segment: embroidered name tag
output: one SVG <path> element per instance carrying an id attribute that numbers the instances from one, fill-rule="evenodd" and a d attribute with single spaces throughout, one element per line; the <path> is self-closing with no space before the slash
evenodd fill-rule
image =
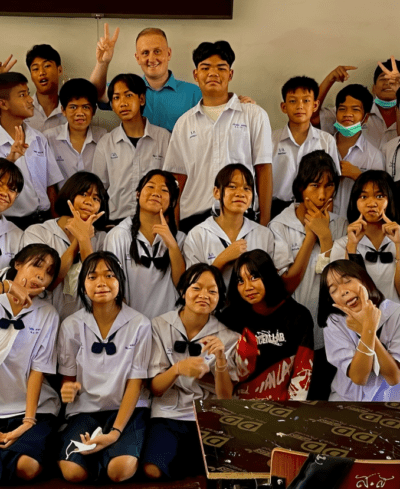
<path id="1" fill-rule="evenodd" d="M 291 245 L 292 252 L 293 251 L 298 251 L 300 248 L 299 244 L 295 243 Z"/>
<path id="2" fill-rule="evenodd" d="M 111 153 L 110 157 L 111 159 L 115 159 L 119 157 L 118 156 L 116 153 Z"/>
<path id="3" fill-rule="evenodd" d="M 151 155 L 154 157 L 152 158 L 159 161 L 163 159 L 163 155 L 154 155 L 155 154 Z"/>
<path id="4" fill-rule="evenodd" d="M 247 129 L 247 125 L 242 123 L 242 124 L 237 123 L 233 123 L 232 126 L 236 129 L 243 130 Z"/>
<path id="5" fill-rule="evenodd" d="M 208 256 L 208 260 L 215 259 L 215 255 L 213 253 L 209 253 Z"/>
<path id="6" fill-rule="evenodd" d="M 190 138 L 198 137 L 197 136 L 197 135 L 196 131 L 190 131 Z"/>
<path id="7" fill-rule="evenodd" d="M 278 155 L 285 155 L 287 154 L 284 148 L 278 148 Z"/>

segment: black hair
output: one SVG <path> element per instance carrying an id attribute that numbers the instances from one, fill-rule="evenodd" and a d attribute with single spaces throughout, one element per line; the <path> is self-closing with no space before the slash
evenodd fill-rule
<path id="1" fill-rule="evenodd" d="M 347 276 L 358 279 L 364 286 L 367 290 L 369 300 L 378 307 L 382 303 L 385 298 L 364 268 L 355 262 L 348 260 L 336 260 L 327 265 L 324 269 L 321 275 L 317 323 L 322 328 L 326 327 L 328 316 L 337 314 L 345 317 L 345 313 L 333 306 L 334 303 L 329 292 L 329 288 L 327 282 L 328 273 L 331 272 L 335 273 L 341 276 Z"/>
<path id="2" fill-rule="evenodd" d="M 166 42 L 168 43 L 167 37 L 164 31 L 158 28 L 157 28 L 149 27 L 151 28 L 146 28 L 139 32 L 138 36 L 137 34 L 136 42 L 136 44 L 140 37 L 150 34 L 157 35 L 159 35 L 165 38 Z"/>
<path id="3" fill-rule="evenodd" d="M 337 95 L 335 104 L 337 112 L 339 105 L 345 102 L 347 95 L 361 102 L 363 106 L 364 111 L 364 115 L 370 112 L 372 107 L 373 101 L 373 96 L 366 87 L 360 84 L 349 84 L 339 91 Z"/>
<path id="4" fill-rule="evenodd" d="M 216 312 L 220 311 L 225 304 L 226 287 L 221 273 L 219 269 L 212 265 L 209 265 L 205 263 L 196 263 L 187 269 L 181 276 L 177 286 L 179 297 L 176 302 L 175 306 L 185 306 L 185 301 L 184 296 L 188 288 L 199 279 L 202 274 L 209 271 L 214 277 L 218 290 L 219 298 L 215 311 Z"/>
<path id="5" fill-rule="evenodd" d="M 375 70 L 373 79 L 374 81 L 374 86 L 376 83 L 378 78 L 383 72 L 382 68 L 378 65 Z M 383 62 L 382 61 L 382 65 L 390 71 L 392 71 L 392 62 L 390 58 Z M 395 60 L 397 68 L 400 72 L 400 62 L 399 60 Z"/>
<path id="6" fill-rule="evenodd" d="M 75 78 L 67 81 L 61 88 L 59 94 L 60 103 L 64 110 L 65 110 L 69 102 L 73 99 L 86 98 L 91 106 L 93 110 L 93 115 L 95 114 L 97 107 L 97 90 L 95 86 L 89 81 L 85 79 L 81 78 Z"/>
<path id="7" fill-rule="evenodd" d="M 286 97 L 288 93 L 294 93 L 298 89 L 302 89 L 306 91 L 312 92 L 314 95 L 314 100 L 317 100 L 319 93 L 319 87 L 317 82 L 312 78 L 305 76 L 297 76 L 292 78 L 291 78 L 283 85 L 281 90 L 283 101 L 286 102 Z"/>
<path id="8" fill-rule="evenodd" d="M 23 85 L 28 84 L 28 80 L 23 74 L 16 72 L 8 72 L 0 74 L 0 99 L 8 100 L 10 95 L 11 90 L 15 87 L 19 85 Z"/>
<path id="9" fill-rule="evenodd" d="M 143 79 L 139 76 L 131 73 L 125 74 L 120 74 L 113 78 L 107 89 L 107 94 L 110 102 L 112 105 L 112 100 L 116 83 L 121 82 L 125 83 L 129 90 L 140 97 L 142 95 L 146 95 L 147 88 L 145 83 Z M 139 109 L 142 115 L 145 107 L 145 102 Z"/>
<path id="10" fill-rule="evenodd" d="M 397 100 L 396 104 L 397 108 L 400 108 L 400 87 L 396 92 L 396 102 Z"/>
<path id="11" fill-rule="evenodd" d="M 108 206 L 109 196 L 102 182 L 98 176 L 93 173 L 85 171 L 80 171 L 71 176 L 63 185 L 57 197 L 55 204 L 55 211 L 60 216 L 71 216 L 71 211 L 68 205 L 68 200 L 70 200 L 73 205 L 76 195 L 83 195 L 93 184 L 97 189 L 97 191 L 101 201 L 99 212 L 104 211 L 105 213 L 97 220 L 93 224 L 96 229 L 103 229 L 109 218 L 109 204 Z"/>
<path id="12" fill-rule="evenodd" d="M 196 67 L 203 61 L 214 55 L 218 55 L 222 60 L 227 62 L 230 68 L 235 60 L 235 54 L 230 45 L 227 41 L 218 41 L 214 43 L 208 42 L 203 42 L 193 51 L 192 55 L 193 61 Z"/>
<path id="13" fill-rule="evenodd" d="M 340 179 L 334 162 L 331 156 L 323 150 L 317 150 L 303 156 L 300 162 L 299 169 L 292 185 L 292 191 L 295 198 L 296 202 L 303 202 L 303 192 L 310 183 L 317 182 L 322 178 L 324 174 L 328 174 L 335 187 L 334 195 L 336 194 L 339 184 Z"/>
<path id="14" fill-rule="evenodd" d="M 58 52 L 51 46 L 47 44 L 41 44 L 39 45 L 34 45 L 31 50 L 28 51 L 26 55 L 26 63 L 29 70 L 30 70 L 32 64 L 35 58 L 42 58 L 42 59 L 55 62 L 56 66 L 61 66 L 61 58 Z"/>
<path id="15" fill-rule="evenodd" d="M 17 192 L 17 193 L 21 193 L 24 185 L 24 179 L 22 174 L 19 168 L 13 163 L 9 161 L 5 158 L 0 158 L 0 180 L 4 175 L 8 175 L 8 182 L 7 184 L 10 189 Z"/>
<path id="16" fill-rule="evenodd" d="M 109 270 L 113 272 L 119 284 L 119 290 L 115 300 L 117 306 L 121 308 L 123 300 L 125 296 L 125 285 L 126 277 L 121 265 L 116 255 L 108 251 L 98 251 L 87 256 L 82 265 L 78 280 L 78 293 L 85 307 L 86 311 L 91 312 L 93 311 L 92 303 L 87 297 L 85 289 L 85 281 L 88 275 L 89 274 L 94 272 L 99 261 L 103 260 Z"/>
<path id="17" fill-rule="evenodd" d="M 165 183 L 169 191 L 170 201 L 168 208 L 164 215 L 173 236 L 176 237 L 177 229 L 174 212 L 175 207 L 176 207 L 179 195 L 179 186 L 172 173 L 159 169 L 155 169 L 149 171 L 146 175 L 142 177 L 135 191 L 138 193 L 136 210 L 134 216 L 132 217 L 131 236 L 132 240 L 130 248 L 130 255 L 137 265 L 141 265 L 141 259 L 139 255 L 137 243 L 136 239 L 140 228 L 140 211 L 139 200 L 140 194 L 145 185 L 150 181 L 153 176 L 159 175 L 165 178 Z M 165 273 L 169 265 L 168 262 L 162 270 Z M 169 257 L 169 251 L 167 250 L 168 255 Z"/>
<path id="18" fill-rule="evenodd" d="M 351 191 L 347 213 L 347 217 L 349 224 L 355 221 L 360 217 L 360 212 L 357 207 L 357 202 L 366 184 L 370 182 L 374 183 L 378 188 L 388 199 L 388 205 L 385 212 L 388 218 L 395 222 L 399 222 L 399 214 L 396 205 L 396 187 L 392 177 L 386 171 L 380 170 L 368 170 L 360 175 L 355 182 Z"/>
<path id="19" fill-rule="evenodd" d="M 61 263 L 61 259 L 57 251 L 48 245 L 41 243 L 33 243 L 22 248 L 10 261 L 10 267 L 7 271 L 5 279 L 14 280 L 17 274 L 16 264 L 24 264 L 32 261 L 34 265 L 39 265 L 48 255 L 52 258 L 54 263 L 51 272 L 53 278 L 47 288 L 53 284 L 57 278 L 60 270 Z"/>
<path id="20" fill-rule="evenodd" d="M 226 166 L 221 169 L 216 176 L 214 183 L 214 187 L 217 187 L 220 192 L 220 203 L 221 213 L 224 209 L 224 203 L 225 189 L 230 183 L 234 173 L 237 169 L 241 173 L 246 183 L 246 184 L 250 186 L 253 194 L 252 204 L 253 204 L 255 195 L 254 182 L 254 178 L 250 170 L 241 163 L 234 163 Z"/>

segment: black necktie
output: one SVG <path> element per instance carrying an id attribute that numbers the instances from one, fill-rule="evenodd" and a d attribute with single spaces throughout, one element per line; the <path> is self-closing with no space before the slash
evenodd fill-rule
<path id="1" fill-rule="evenodd" d="M 168 250 L 167 249 L 162 257 L 156 257 L 160 244 L 160 242 L 156 243 L 154 250 L 153 257 L 151 256 L 149 251 L 145 243 L 140 240 L 138 240 L 140 244 L 146 255 L 142 255 L 140 258 L 140 263 L 148 269 L 153 261 L 155 267 L 159 270 L 166 270 L 170 262 Z"/>
<path id="2" fill-rule="evenodd" d="M 379 257 L 381 263 L 387 264 L 393 262 L 393 256 L 391 252 L 386 252 L 384 251 L 386 248 L 390 243 L 385 244 L 380 251 L 368 251 L 365 256 L 366 260 L 372 263 L 377 263 Z"/>
<path id="3" fill-rule="evenodd" d="M 8 328 L 11 324 L 14 325 L 15 330 L 21 330 L 25 327 L 23 322 L 21 318 L 25 317 L 30 311 L 20 316 L 20 318 L 16 319 L 11 319 L 11 315 L 5 308 L 4 310 L 7 317 L 8 318 L 1 318 L 0 321 L 0 329 L 8 329 Z"/>
<path id="4" fill-rule="evenodd" d="M 92 345 L 91 351 L 96 354 L 100 354 L 101 353 L 104 348 L 105 350 L 107 355 L 114 355 L 116 352 L 116 347 L 114 343 L 111 342 L 114 338 L 116 334 L 116 331 L 114 334 L 110 336 L 107 343 L 99 342 L 94 342 Z"/>

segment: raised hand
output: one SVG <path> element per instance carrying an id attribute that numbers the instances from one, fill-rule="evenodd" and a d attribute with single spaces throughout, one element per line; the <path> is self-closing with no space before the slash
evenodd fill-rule
<path id="1" fill-rule="evenodd" d="M 163 241 L 169 250 L 172 247 L 177 246 L 177 242 L 171 232 L 162 210 L 160 210 L 160 219 L 161 223 L 153 225 L 152 231 L 154 236 L 157 234 L 160 235 Z"/>
<path id="2" fill-rule="evenodd" d="M 93 223 L 101 217 L 104 213 L 104 211 L 98 212 L 100 213 L 90 215 L 86 221 L 81 218 L 79 212 L 75 209 L 70 201 L 67 201 L 73 217 L 66 223 L 65 228 L 68 231 L 79 241 L 86 237 L 92 238 L 95 233 Z"/>
<path id="3" fill-rule="evenodd" d="M 217 336 L 210 335 L 201 339 L 199 342 L 203 344 L 202 353 L 207 352 L 208 354 L 212 354 L 217 358 L 215 359 L 220 359 L 225 358 L 225 349 L 224 345 L 221 340 Z"/>
<path id="4" fill-rule="evenodd" d="M 394 92 L 398 92 L 397 91 L 400 86 L 400 74 L 397 67 L 396 61 L 394 56 L 391 56 L 392 71 L 388 70 L 381 62 L 378 62 L 378 66 L 382 69 L 383 73 L 385 73 L 385 79 L 388 80 L 390 86 Z"/>
<path id="5" fill-rule="evenodd" d="M 209 371 L 209 366 L 205 363 L 204 358 L 198 356 L 196 357 L 190 357 L 185 359 L 178 362 L 179 375 L 183 375 L 188 377 L 192 377 L 200 379 Z"/>
<path id="6" fill-rule="evenodd" d="M 101 37 L 97 44 L 96 51 L 96 58 L 98 63 L 110 63 L 113 57 L 114 49 L 116 43 L 119 35 L 120 29 L 121 28 L 117 27 L 112 37 L 110 39 L 109 28 L 108 23 L 104 23 L 104 37 Z"/>
<path id="7" fill-rule="evenodd" d="M 13 56 L 14 55 L 10 55 L 6 60 L 5 62 L 0 62 L 0 74 L 4 73 L 9 72 L 12 68 L 17 62 L 17 60 L 12 60 Z"/>
<path id="8" fill-rule="evenodd" d="M 246 96 L 240 95 L 238 96 L 240 103 L 248 104 L 248 103 L 252 104 L 256 104 L 256 101 L 251 98 L 250 96 Z"/>
<path id="9" fill-rule="evenodd" d="M 14 141 L 13 145 L 11 147 L 9 154 L 6 159 L 14 163 L 21 157 L 25 154 L 26 151 L 29 147 L 29 145 L 25 143 L 25 134 L 22 126 L 15 126 Z"/>
<path id="10" fill-rule="evenodd" d="M 220 254 L 220 258 L 226 263 L 228 263 L 234 261 L 240 256 L 247 251 L 247 242 L 245 239 L 241 239 L 236 241 L 230 245 Z"/>
<path id="11" fill-rule="evenodd" d="M 5 281 L 8 282 L 8 288 L 7 293 L 11 295 L 12 299 L 15 304 L 21 304 L 23 308 L 29 308 L 32 303 L 32 300 L 30 294 L 34 295 L 34 296 L 39 294 L 45 290 L 45 287 L 41 287 L 38 292 L 37 288 L 32 289 L 26 287 L 27 281 L 26 277 L 22 281 L 22 285 L 11 281 Z"/>
<path id="12" fill-rule="evenodd" d="M 357 67 L 353 66 L 339 66 L 333 70 L 329 75 L 330 80 L 333 82 L 342 82 L 347 81 L 350 75 L 349 75 L 348 71 L 357 69 Z"/>
<path id="13" fill-rule="evenodd" d="M 79 382 L 75 382 L 67 381 L 62 385 L 61 390 L 61 394 L 62 402 L 67 403 L 72 403 L 74 400 L 78 391 L 80 390 L 82 386 Z"/>
<path id="14" fill-rule="evenodd" d="M 395 243 L 399 244 L 400 242 L 400 228 L 399 224 L 393 221 L 392 221 L 386 216 L 385 211 L 383 211 L 382 218 L 384 220 L 385 224 L 382 225 L 382 230 L 385 235 Z"/>
<path id="15" fill-rule="evenodd" d="M 332 199 L 328 199 L 324 205 L 319 210 L 308 197 L 306 199 L 308 206 L 304 221 L 305 227 L 309 229 L 320 239 L 329 235 L 330 235 L 329 222 L 329 209 L 332 203 Z"/>
<path id="16" fill-rule="evenodd" d="M 362 214 L 360 214 L 359 218 L 348 226 L 347 230 L 348 242 L 348 246 L 355 248 L 350 250 L 350 253 L 355 253 L 356 249 L 357 245 L 364 235 L 365 235 L 367 227 L 367 223 L 364 219 Z"/>

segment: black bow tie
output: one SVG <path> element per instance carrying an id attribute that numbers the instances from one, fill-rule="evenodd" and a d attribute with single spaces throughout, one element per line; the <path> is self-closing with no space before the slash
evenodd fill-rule
<path id="1" fill-rule="evenodd" d="M 116 352 L 116 347 L 114 343 L 112 343 L 112 341 L 117 333 L 114 333 L 114 334 L 110 336 L 107 343 L 99 342 L 94 342 L 92 345 L 91 351 L 96 354 L 100 354 L 101 353 L 104 348 L 105 350 L 107 355 L 114 355 Z"/>
<path id="2" fill-rule="evenodd" d="M 187 346 L 188 348 L 190 357 L 191 356 L 197 356 L 201 355 L 202 345 L 195 342 L 189 342 L 187 338 L 180 332 L 181 336 L 185 339 L 182 341 L 176 340 L 174 344 L 174 350 L 178 353 L 185 353 Z"/>
<path id="3" fill-rule="evenodd" d="M 365 256 L 366 260 L 372 263 L 377 263 L 379 257 L 381 263 L 387 264 L 393 262 L 393 256 L 391 252 L 385 252 L 386 247 L 391 243 L 388 243 L 382 247 L 381 251 L 368 251 Z"/>
<path id="4" fill-rule="evenodd" d="M 167 249 L 162 257 L 156 257 L 160 243 L 159 241 L 155 246 L 154 249 L 153 257 L 151 256 L 149 251 L 145 243 L 140 240 L 138 240 L 140 244 L 146 255 L 142 255 L 140 258 L 140 262 L 144 267 L 149 268 L 152 262 L 158 270 L 166 270 L 170 262 L 168 250 Z"/>
<path id="5" fill-rule="evenodd" d="M 25 327 L 23 322 L 21 318 L 25 317 L 29 312 L 26 313 L 21 316 L 17 319 L 11 319 L 11 315 L 5 308 L 4 310 L 7 317 L 8 318 L 1 318 L 0 321 L 0 329 L 8 329 L 8 328 L 11 324 L 14 325 L 14 329 L 17 330 L 21 330 Z"/>

